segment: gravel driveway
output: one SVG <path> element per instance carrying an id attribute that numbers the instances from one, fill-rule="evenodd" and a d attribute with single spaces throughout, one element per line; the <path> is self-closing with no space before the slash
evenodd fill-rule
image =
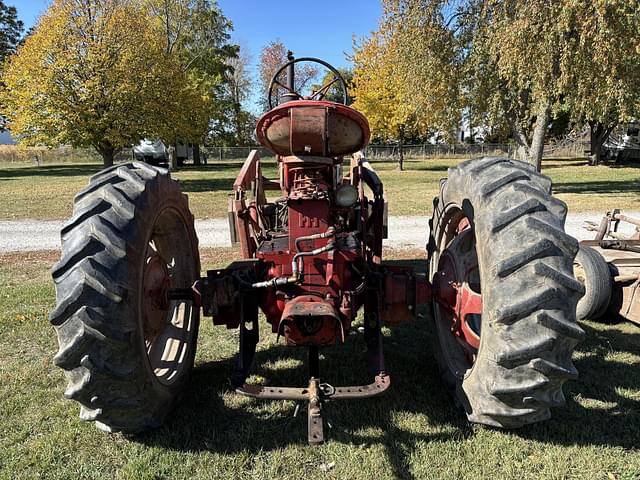
<path id="1" fill-rule="evenodd" d="M 0 252 L 47 250 L 56 250 L 60 248 L 60 239 L 59 234 L 63 221 L 26 221 L 0 221 Z M 389 239 L 385 240 L 385 245 L 394 248 L 403 249 L 424 248 L 427 239 L 428 217 L 424 216 L 401 216 L 389 218 Z M 202 247 L 219 247 L 230 246 L 228 224 L 226 219 L 211 219 L 207 220 L 196 220 L 196 230 Z M 579 240 L 594 238 L 592 233 L 582 228 L 584 221 L 589 220 L 598 222 L 602 216 L 602 212 L 588 212 L 590 213 L 569 214 L 566 223 L 566 231 Z M 640 217 L 640 212 L 624 212 L 629 215 Z"/>

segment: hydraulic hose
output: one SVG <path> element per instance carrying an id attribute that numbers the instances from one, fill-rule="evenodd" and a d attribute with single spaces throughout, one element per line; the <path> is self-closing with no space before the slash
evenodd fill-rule
<path id="1" fill-rule="evenodd" d="M 275 287 L 298 283 L 301 281 L 304 271 L 304 263 L 298 262 L 302 257 L 316 256 L 335 249 L 337 244 L 333 238 L 336 232 L 335 227 L 329 227 L 326 232 L 312 235 L 298 237 L 295 242 L 297 252 L 292 259 L 292 276 L 278 277 L 265 281 L 253 283 L 251 287 L 257 289 L 262 288 Z M 301 242 L 327 238 L 331 239 L 325 246 L 309 251 L 301 251 Z"/>

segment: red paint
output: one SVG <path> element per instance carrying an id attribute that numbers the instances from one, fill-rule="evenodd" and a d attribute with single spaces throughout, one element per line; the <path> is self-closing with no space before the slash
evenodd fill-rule
<path id="1" fill-rule="evenodd" d="M 275 332 L 283 335 L 288 345 L 327 345 L 343 341 L 365 299 L 364 279 L 352 267 L 358 265 L 358 272 L 366 272 L 365 259 L 373 255 L 373 263 L 379 263 L 382 243 L 382 197 L 378 198 L 374 207 L 370 207 L 368 199 L 361 193 L 359 201 L 363 209 L 362 218 L 370 225 L 358 224 L 352 217 L 345 233 L 341 231 L 341 219 L 352 209 L 333 205 L 335 189 L 343 183 L 342 170 L 335 167 L 343 163 L 342 155 L 356 152 L 368 144 L 370 133 L 366 118 L 352 108 L 332 102 L 301 100 L 286 103 L 265 114 L 258 122 L 257 134 L 261 143 L 277 153 L 281 195 L 286 200 L 287 226 L 285 231 L 255 233 L 254 224 L 262 222 L 261 209 L 267 204 L 259 157 L 252 153 L 234 183 L 233 217 L 236 223 L 243 258 L 260 258 L 266 265 L 266 276 L 260 281 L 293 276 L 292 261 L 298 251 L 307 252 L 325 247 L 330 242 L 340 243 L 341 248 L 311 256 L 300 257 L 303 273 L 301 281 L 275 288 L 267 287 L 257 293 L 260 307 Z M 367 294 L 382 298 L 387 290 L 389 301 L 382 306 L 382 317 L 393 323 L 411 318 L 415 312 L 407 306 L 415 304 L 418 289 L 412 272 L 406 269 L 392 272 L 380 281 L 380 292 Z M 295 244 L 297 238 L 329 232 L 332 227 L 340 238 L 319 238 Z M 379 217 L 367 219 L 370 210 L 377 212 Z M 305 316 L 318 316 L 316 324 Z M 358 188 L 359 175 L 352 178 Z M 336 149 L 344 149 L 342 153 L 336 155 Z"/>
<path id="2" fill-rule="evenodd" d="M 480 344 L 480 332 L 476 333 L 472 327 L 476 322 L 479 326 L 482 313 L 482 295 L 472 288 L 479 288 L 475 284 L 479 278 L 477 259 L 474 255 L 462 258 L 461 251 L 458 247 L 464 240 L 470 240 L 465 237 L 473 234 L 468 221 L 461 223 L 456 231 L 460 232 L 443 253 L 440 260 L 438 271 L 434 277 L 433 292 L 434 300 L 440 305 L 440 312 L 449 320 L 451 333 L 459 339 L 462 343 L 477 351 Z"/>
<path id="3" fill-rule="evenodd" d="M 337 338 L 343 339 L 341 333 L 343 325 L 340 319 L 340 315 L 333 302 L 314 295 L 300 295 L 286 302 L 278 328 L 284 335 L 289 345 L 302 346 L 314 345 L 325 346 L 334 344 Z"/>
<path id="4" fill-rule="evenodd" d="M 314 155 L 326 157 L 338 157 L 356 152 L 366 147 L 370 138 L 370 131 L 367 118 L 351 107 L 329 101 L 299 100 L 282 104 L 264 114 L 257 122 L 256 133 L 260 143 L 278 155 Z"/>

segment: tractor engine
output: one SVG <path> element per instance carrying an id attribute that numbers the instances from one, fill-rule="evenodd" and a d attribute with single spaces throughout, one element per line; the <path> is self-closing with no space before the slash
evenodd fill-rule
<path id="1" fill-rule="evenodd" d="M 373 260 L 372 252 L 381 250 L 383 201 L 382 186 L 372 169 L 367 177 L 378 191 L 374 202 L 369 201 L 362 187 L 358 188 L 362 167 L 358 151 L 365 146 L 369 136 L 368 124 L 363 116 L 347 106 L 325 101 L 299 100 L 283 104 L 266 113 L 258 122 L 257 135 L 262 144 L 277 154 L 279 182 L 267 180 L 262 176 L 259 155 L 254 150 L 247 160 L 234 186 L 235 192 L 230 207 L 232 236 L 240 245 L 244 258 L 258 262 L 255 280 L 245 279 L 258 293 L 258 302 L 274 332 L 291 346 L 325 346 L 344 341 L 358 310 L 363 304 L 368 259 Z M 348 179 L 343 176 L 343 155 L 357 153 L 350 163 Z M 375 231 L 365 231 L 373 211 L 380 227 Z M 278 190 L 273 198 L 267 198 L 267 190 Z M 236 327 L 236 317 L 230 325 L 226 314 L 227 326 Z"/>
<path id="2" fill-rule="evenodd" d="M 358 293 L 363 283 L 363 265 L 358 266 L 362 253 L 356 222 L 357 190 L 348 183 L 343 183 L 341 162 L 325 157 L 306 157 L 288 156 L 280 159 L 283 175 L 284 197 L 265 210 L 271 214 L 265 219 L 270 228 L 265 233 L 265 238 L 257 248 L 256 256 L 268 265 L 269 280 L 286 277 L 298 277 L 300 282 L 287 289 L 268 289 L 263 292 L 260 304 L 274 332 L 285 338 L 288 345 L 331 345 L 338 341 L 343 342 L 360 304 Z"/>

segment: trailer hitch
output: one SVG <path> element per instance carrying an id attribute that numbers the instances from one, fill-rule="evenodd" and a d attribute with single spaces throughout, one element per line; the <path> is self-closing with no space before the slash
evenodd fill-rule
<path id="1" fill-rule="evenodd" d="M 365 342 L 367 346 L 367 362 L 371 371 L 375 373 L 374 383 L 364 385 L 337 387 L 320 381 L 319 354 L 319 347 L 315 345 L 309 346 L 308 366 L 309 370 L 309 383 L 306 388 L 265 386 L 246 383 L 236 388 L 236 392 L 245 396 L 266 400 L 285 400 L 308 401 L 308 442 L 312 445 L 318 445 L 324 443 L 325 439 L 322 412 L 324 402 L 331 400 L 348 400 L 374 397 L 383 393 L 391 386 L 390 376 L 386 372 L 382 344 L 381 319 L 379 313 L 378 298 L 373 295 L 367 295 L 365 306 Z"/>
<path id="2" fill-rule="evenodd" d="M 366 385 L 335 387 L 326 383 L 321 383 L 320 378 L 310 377 L 308 387 L 282 387 L 264 386 L 245 383 L 242 387 L 237 388 L 236 392 L 245 396 L 266 400 L 285 400 L 308 401 L 308 442 L 312 445 L 321 444 L 325 441 L 322 412 L 323 403 L 330 400 L 348 400 L 370 398 L 384 393 L 391 385 L 390 376 L 384 372 L 379 372 L 376 376 L 374 382 Z"/>

